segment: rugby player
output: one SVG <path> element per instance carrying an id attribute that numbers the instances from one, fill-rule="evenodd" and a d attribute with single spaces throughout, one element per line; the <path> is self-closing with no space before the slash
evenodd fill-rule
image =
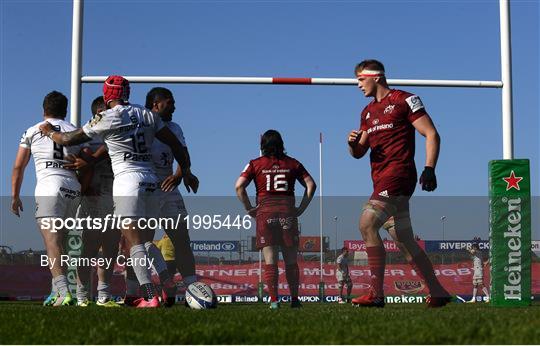
<path id="1" fill-rule="evenodd" d="M 47 306 L 73 305 L 75 301 L 69 292 L 65 266 L 61 265 L 61 257 L 64 253 L 63 242 L 66 229 L 56 229 L 52 220 L 56 218 L 63 219 L 74 217 L 80 201 L 81 185 L 74 170 L 67 169 L 72 167 L 69 159 L 73 160 L 73 156 L 80 153 L 80 145 L 68 146 L 60 145 L 54 142 L 44 133 L 40 129 L 40 125 L 45 123 L 55 131 L 75 131 L 75 127 L 65 120 L 67 109 L 68 99 L 58 91 L 53 91 L 45 96 L 43 103 L 43 121 L 27 129 L 22 136 L 12 172 L 12 190 L 11 211 L 18 216 L 23 209 L 20 192 L 25 170 L 31 156 L 33 156 L 36 170 L 36 183 L 35 192 L 36 208 L 35 215 L 38 227 L 42 235 L 47 253 L 52 279 L 52 292 L 43 304 Z"/>
<path id="2" fill-rule="evenodd" d="M 490 296 L 487 288 L 483 282 L 483 267 L 487 265 L 488 261 L 484 261 L 482 257 L 483 257 L 478 244 L 474 243 L 469 251 L 470 254 L 473 261 L 473 276 L 472 280 L 473 286 L 473 294 L 471 299 L 469 303 L 476 303 L 476 296 L 478 288 L 481 287 L 484 294 L 486 298 L 486 302 L 489 302 Z"/>
<path id="3" fill-rule="evenodd" d="M 350 277 L 349 269 L 348 264 L 348 256 L 349 252 L 347 247 L 343 247 L 341 253 L 336 260 L 336 279 L 337 279 L 340 292 L 339 294 L 340 296 L 338 302 L 342 304 L 349 302 L 352 289 L 352 281 Z M 343 293 L 343 287 L 347 285 L 347 295 L 344 300 Z"/>
<path id="4" fill-rule="evenodd" d="M 114 213 L 112 192 L 114 177 L 110 159 L 106 153 L 100 155 L 100 151 L 104 145 L 103 141 L 98 137 L 94 137 L 83 150 L 80 160 L 84 160 L 91 168 L 92 174 L 89 186 L 83 194 L 77 216 L 81 218 L 91 217 L 104 219 L 106 215 Z M 101 248 L 103 258 L 107 259 L 109 263 L 116 263 L 120 233 L 118 229 L 96 230 L 89 229 L 82 232 L 82 238 L 83 244 L 81 258 L 93 258 L 97 256 L 100 248 Z M 100 265 L 97 270 L 98 281 L 97 288 L 98 295 L 96 305 L 104 307 L 120 307 L 112 298 L 110 290 L 110 285 L 114 268 L 114 264 L 107 267 Z M 90 304 L 89 295 L 92 271 L 90 266 L 80 265 L 77 268 L 77 306 L 85 307 Z M 106 111 L 106 106 L 102 95 L 93 100 L 91 107 L 92 114 L 96 115 Z M 78 163 L 83 167 L 83 163 Z"/>
<path id="5" fill-rule="evenodd" d="M 138 281 L 146 295 L 147 300 L 141 298 L 136 307 L 160 307 L 159 294 L 151 279 L 149 255 L 142 240 L 137 220 L 158 216 L 156 208 L 157 197 L 154 192 L 158 189 L 158 180 L 154 172 L 150 149 L 155 136 L 170 147 L 181 168 L 185 184 L 196 192 L 198 188 L 198 180 L 190 171 L 187 154 L 175 135 L 166 127 L 158 116 L 141 106 L 130 104 L 128 100 L 130 91 L 129 82 L 121 76 L 109 76 L 103 86 L 103 96 L 108 110 L 97 114 L 81 129 L 69 132 L 55 131 L 51 124 L 45 123 L 40 126 L 40 130 L 60 145 L 74 145 L 90 141 L 94 137 L 102 138 L 107 146 L 114 174 L 113 195 L 115 214 L 130 223 L 123 222 L 121 231 L 129 245 L 131 261 Z"/>
<path id="6" fill-rule="evenodd" d="M 301 304 L 298 298 L 299 278 L 299 270 L 297 262 L 297 257 L 299 238 L 298 217 L 304 212 L 313 198 L 316 188 L 316 184 L 308 172 L 300 162 L 286 154 L 283 140 L 279 132 L 275 130 L 267 130 L 261 138 L 260 145 L 262 156 L 253 160 L 248 163 L 238 179 L 235 186 L 237 195 L 249 215 L 256 218 L 256 238 L 257 247 L 262 250 L 265 261 L 264 276 L 270 294 L 270 309 L 279 309 L 278 290 L 278 263 L 280 246 L 285 264 L 285 271 L 291 297 L 291 307 L 300 308 Z M 256 206 L 253 207 L 246 192 L 246 188 L 251 181 L 255 181 L 256 193 Z M 305 189 L 302 200 L 298 208 L 295 207 L 295 184 L 297 180 Z"/>
<path id="7" fill-rule="evenodd" d="M 355 66 L 355 74 L 358 80 L 358 85 L 366 97 L 374 98 L 362 111 L 360 130 L 352 130 L 348 135 L 349 153 L 358 160 L 370 150 L 370 158 L 374 191 L 362 212 L 359 226 L 362 237 L 365 242 L 371 274 L 371 289 L 369 293 L 353 299 L 353 304 L 360 306 L 385 307 L 383 287 L 386 253 L 378 230 L 388 221 L 384 228 L 393 229 L 397 239 L 407 251 L 419 274 L 425 281 L 430 293 L 428 300 L 428 307 L 440 307 L 445 305 L 451 300 L 449 294 L 442 286 L 436 277 L 430 260 L 414 239 L 409 212 L 409 200 L 415 190 L 417 175 L 414 159 L 415 149 L 415 130 L 426 138 L 426 162 L 419 181 L 424 191 L 434 191 L 437 186 L 435 169 L 439 153 L 440 137 L 419 96 L 388 87 L 383 64 L 376 60 L 366 60 Z"/>

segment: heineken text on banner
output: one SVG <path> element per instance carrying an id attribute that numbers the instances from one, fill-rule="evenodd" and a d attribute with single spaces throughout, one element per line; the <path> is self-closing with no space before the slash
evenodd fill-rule
<path id="1" fill-rule="evenodd" d="M 523 306 L 530 305 L 531 299 L 531 209 L 529 160 L 522 159 L 518 160 L 495 160 L 489 162 L 490 208 L 490 247 L 492 306 Z"/>

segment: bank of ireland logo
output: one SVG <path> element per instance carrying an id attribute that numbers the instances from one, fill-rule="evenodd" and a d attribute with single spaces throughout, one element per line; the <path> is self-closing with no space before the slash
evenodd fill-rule
<path id="1" fill-rule="evenodd" d="M 222 249 L 226 251 L 230 251 L 234 249 L 234 247 L 235 247 L 233 243 L 229 242 L 226 242 L 222 244 Z"/>
<path id="2" fill-rule="evenodd" d="M 519 191 L 520 191 L 520 187 L 519 184 L 523 179 L 523 177 L 517 177 L 516 178 L 515 173 L 513 169 L 510 174 L 510 176 L 501 178 L 506 182 L 507 186 L 506 187 L 506 191 L 508 191 L 513 188 Z"/>

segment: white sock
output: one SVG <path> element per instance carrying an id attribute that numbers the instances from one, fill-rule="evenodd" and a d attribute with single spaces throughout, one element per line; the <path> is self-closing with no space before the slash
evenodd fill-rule
<path id="1" fill-rule="evenodd" d="M 100 281 L 98 281 L 98 287 L 97 285 L 98 295 L 98 299 L 109 299 L 111 298 L 111 294 L 110 292 L 108 283 Z"/>
<path id="2" fill-rule="evenodd" d="M 53 278 L 54 285 L 55 285 L 59 294 L 64 297 L 67 295 L 68 291 L 68 286 L 67 279 L 65 275 L 58 275 L 57 277 Z"/>
<path id="3" fill-rule="evenodd" d="M 482 289 L 484 294 L 486 298 L 487 299 L 489 300 L 490 299 L 489 294 L 489 293 L 486 287 L 482 287 L 484 288 Z"/>
<path id="4" fill-rule="evenodd" d="M 140 285 L 142 286 L 146 284 L 151 284 L 150 270 L 144 265 L 142 263 L 148 263 L 148 255 L 145 248 L 142 244 L 131 246 L 130 251 L 130 257 L 135 261 L 132 267 L 134 272 Z"/>
<path id="5" fill-rule="evenodd" d="M 474 301 L 476 299 L 477 289 L 475 286 L 473 289 L 473 295 L 471 300 Z"/>
<path id="6" fill-rule="evenodd" d="M 88 289 L 87 285 L 81 283 L 77 285 L 76 296 L 78 301 L 83 301 L 87 299 L 88 299 Z"/>

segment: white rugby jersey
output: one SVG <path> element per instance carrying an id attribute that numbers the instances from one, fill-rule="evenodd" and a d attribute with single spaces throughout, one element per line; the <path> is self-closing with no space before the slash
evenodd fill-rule
<path id="1" fill-rule="evenodd" d="M 155 168 L 158 176 L 160 180 L 164 180 L 168 176 L 173 175 L 173 169 L 174 157 L 172 151 L 168 145 L 156 139 L 152 146 L 152 155 Z M 164 123 L 175 135 L 183 146 L 187 146 L 183 132 L 181 126 L 174 122 L 170 121 Z"/>
<path id="2" fill-rule="evenodd" d="M 88 123 L 83 126 L 83 130 L 86 135 L 91 138 L 97 137 L 102 139 L 108 147 L 108 152 L 111 159 L 112 167 L 115 177 L 127 172 L 154 173 L 154 167 L 151 150 L 155 135 L 164 125 L 159 116 L 141 106 L 132 104 L 118 105 L 111 109 L 95 115 Z"/>
<path id="3" fill-rule="evenodd" d="M 65 169 L 63 165 L 70 162 L 64 159 L 68 154 L 79 154 L 82 145 L 64 146 L 57 144 L 48 137 L 42 135 L 38 127 L 46 121 L 50 123 L 56 131 L 69 132 L 78 129 L 70 123 L 64 120 L 55 118 L 47 118 L 47 119 L 31 127 L 24 132 L 20 140 L 20 147 L 30 149 L 35 162 L 37 184 L 43 179 L 50 176 L 60 176 L 77 179 L 75 171 L 71 170 Z"/>
<path id="4" fill-rule="evenodd" d="M 482 256 L 480 252 L 476 252 L 474 255 L 470 255 L 472 256 L 473 264 L 473 272 L 474 270 L 473 277 L 476 278 L 482 278 L 483 276 L 483 261 Z"/>
<path id="5" fill-rule="evenodd" d="M 348 274 L 349 269 L 348 266 L 348 261 L 349 263 L 348 257 L 347 257 L 343 254 L 340 254 L 336 260 L 337 265 L 338 263 L 338 270 L 339 270 L 344 274 Z"/>

